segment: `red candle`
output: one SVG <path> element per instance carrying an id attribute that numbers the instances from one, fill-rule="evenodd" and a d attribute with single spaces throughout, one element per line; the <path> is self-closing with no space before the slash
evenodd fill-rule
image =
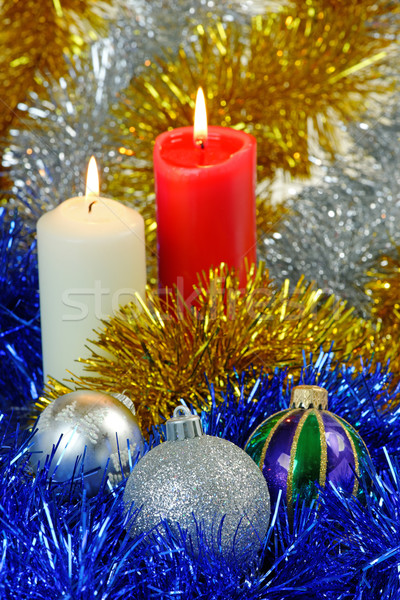
<path id="1" fill-rule="evenodd" d="M 256 219 L 255 196 L 256 174 L 256 139 L 249 134 L 229 128 L 213 126 L 207 129 L 206 120 L 200 128 L 186 127 L 166 132 L 156 138 L 154 152 L 154 163 L 157 213 L 159 284 L 161 289 L 176 285 L 188 304 L 193 302 L 193 284 L 197 283 L 197 274 L 203 272 L 208 273 L 210 267 L 216 267 L 222 262 L 235 269 L 242 285 L 245 281 L 246 261 L 249 266 L 256 261 Z"/>

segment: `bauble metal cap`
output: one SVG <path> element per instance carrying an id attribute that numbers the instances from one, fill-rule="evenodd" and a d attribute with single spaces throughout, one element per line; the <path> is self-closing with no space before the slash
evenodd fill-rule
<path id="1" fill-rule="evenodd" d="M 291 394 L 291 407 L 296 408 L 304 408 L 302 409 L 315 408 L 323 410 L 328 410 L 328 393 L 326 389 L 315 385 L 301 385 L 293 388 Z"/>
<path id="2" fill-rule="evenodd" d="M 110 395 L 112 396 L 126 406 L 132 413 L 132 414 L 136 416 L 136 412 L 134 404 L 130 398 L 123 393 L 111 393 Z"/>
<path id="3" fill-rule="evenodd" d="M 166 431 L 167 441 L 181 441 L 187 439 L 191 439 L 203 436 L 203 431 L 199 415 L 193 415 L 189 409 L 183 405 L 179 405 L 174 409 L 173 417 L 166 422 Z"/>

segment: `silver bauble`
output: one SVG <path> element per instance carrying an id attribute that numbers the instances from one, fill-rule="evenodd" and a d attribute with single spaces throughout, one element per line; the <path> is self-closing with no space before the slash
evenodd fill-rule
<path id="1" fill-rule="evenodd" d="M 134 509 L 142 509 L 132 519 L 131 536 L 148 532 L 156 527 L 162 532 L 161 521 L 166 521 L 173 532 L 179 537 L 180 530 L 186 530 L 189 538 L 186 548 L 190 551 L 198 552 L 198 529 L 200 528 L 209 548 L 218 553 L 220 548 L 224 557 L 229 560 L 235 558 L 244 565 L 251 560 L 260 548 L 268 528 L 270 513 L 269 491 L 261 472 L 245 452 L 232 443 L 220 438 L 203 435 L 199 417 L 190 414 L 187 408 L 179 406 L 174 413 L 174 418 L 167 421 L 167 441 L 154 448 L 140 460 L 129 477 L 124 494 L 124 502 L 128 510 L 134 502 Z M 184 416 L 179 416 L 180 411 L 184 412 Z"/>
<path id="2" fill-rule="evenodd" d="M 143 438 L 135 416 L 133 403 L 125 396 L 121 394 L 113 396 L 103 392 L 80 390 L 59 397 L 46 407 L 36 423 L 31 452 L 30 463 L 35 472 L 44 465 L 57 447 L 51 461 L 48 473 L 53 480 L 61 482 L 80 478 L 83 464 L 84 486 L 89 496 L 96 495 L 103 480 L 108 461 L 107 474 L 111 487 L 122 480 L 121 468 L 126 477 L 129 473 L 129 466 L 143 450 Z"/>

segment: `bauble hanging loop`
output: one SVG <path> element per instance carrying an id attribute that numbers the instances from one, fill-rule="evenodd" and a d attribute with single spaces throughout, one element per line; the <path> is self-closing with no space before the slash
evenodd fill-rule
<path id="1" fill-rule="evenodd" d="M 193 415 L 189 409 L 183 405 L 179 405 L 174 410 L 173 417 L 166 422 L 166 435 L 167 441 L 175 441 L 200 437 L 203 435 L 203 431 L 200 419 L 198 415 Z"/>

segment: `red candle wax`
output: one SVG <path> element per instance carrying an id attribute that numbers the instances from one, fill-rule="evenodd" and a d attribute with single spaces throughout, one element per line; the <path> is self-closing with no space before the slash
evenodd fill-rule
<path id="1" fill-rule="evenodd" d="M 222 262 L 235 269 L 242 285 L 245 281 L 245 260 L 249 266 L 256 261 L 256 217 L 255 196 L 256 174 L 256 139 L 249 134 L 224 127 L 209 126 L 208 136 L 203 148 L 195 144 L 193 138 L 193 127 L 180 128 L 166 132 L 157 137 L 154 150 L 154 165 L 157 212 L 159 284 L 160 289 L 177 285 L 185 300 L 189 301 L 199 272 L 208 273 L 210 267 L 216 267 Z"/>

